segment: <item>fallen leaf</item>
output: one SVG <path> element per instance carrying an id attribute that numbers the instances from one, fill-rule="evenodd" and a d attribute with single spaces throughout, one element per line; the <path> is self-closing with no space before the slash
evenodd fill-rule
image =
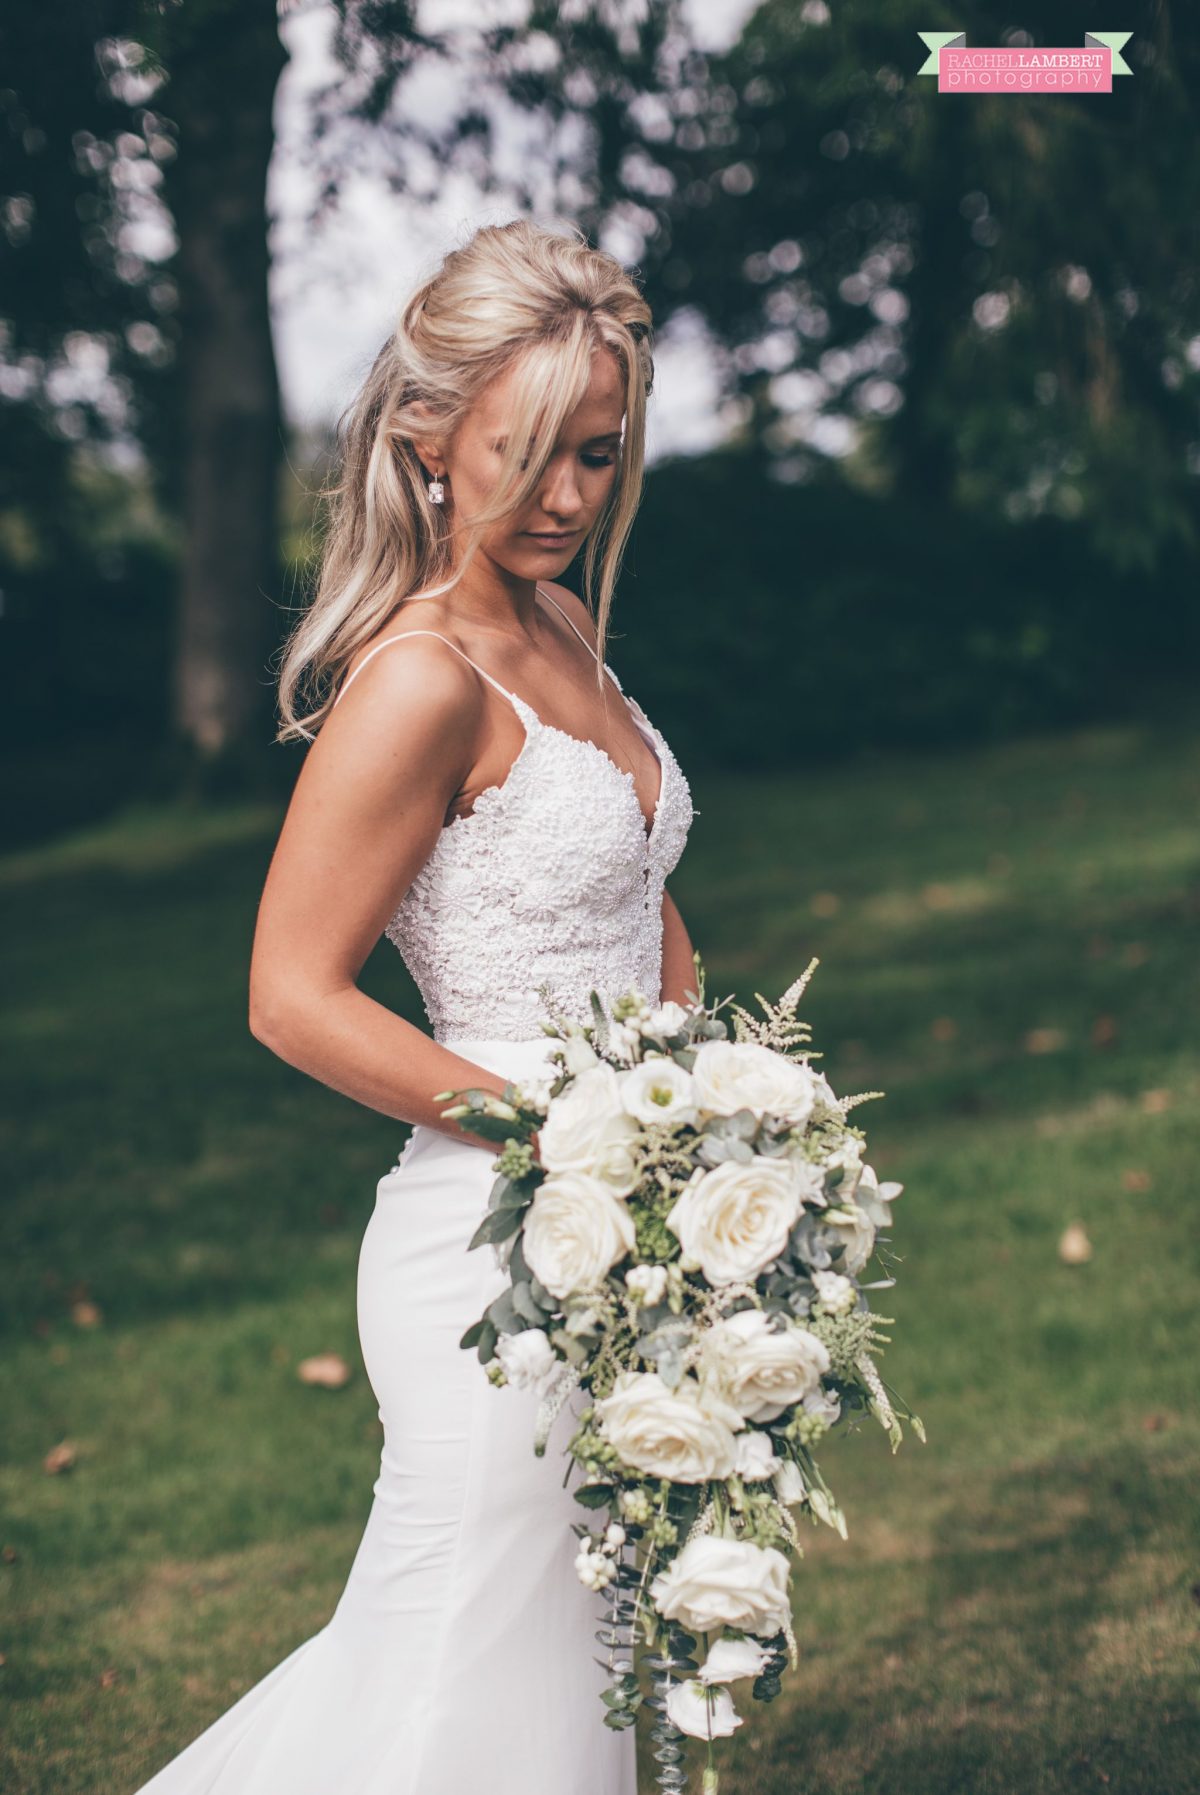
<path id="1" fill-rule="evenodd" d="M 958 1030 L 957 1024 L 953 1018 L 946 1016 L 936 1017 L 931 1025 L 931 1035 L 935 1040 L 944 1041 L 951 1041 L 957 1036 Z"/>
<path id="2" fill-rule="evenodd" d="M 1067 1227 L 1060 1238 L 1058 1250 L 1060 1259 L 1064 1264 L 1075 1265 L 1084 1264 L 1092 1258 L 1093 1250 L 1089 1237 L 1081 1224 L 1074 1223 Z"/>
<path id="3" fill-rule="evenodd" d="M 46 1454 L 43 1460 L 43 1469 L 48 1474 L 57 1474 L 72 1467 L 76 1459 L 76 1446 L 69 1440 L 63 1440 Z"/>
<path id="4" fill-rule="evenodd" d="M 1173 1092 L 1168 1088 L 1155 1088 L 1144 1091 L 1141 1095 L 1141 1107 L 1144 1112 L 1154 1114 L 1166 1112 L 1171 1106 L 1173 1099 Z"/>
<path id="5" fill-rule="evenodd" d="M 1122 1173 L 1121 1181 L 1123 1188 L 1132 1192 L 1141 1192 L 1150 1189 L 1152 1181 L 1150 1173 L 1144 1169 L 1136 1168 L 1126 1168 Z"/>
<path id="6" fill-rule="evenodd" d="M 70 1312 L 72 1321 L 78 1326 L 84 1328 L 93 1328 L 101 1325 L 103 1319 L 101 1310 L 96 1303 L 88 1299 L 79 1299 L 72 1304 Z"/>
<path id="7" fill-rule="evenodd" d="M 1169 1425 L 1168 1417 L 1160 1413 L 1153 1413 L 1145 1416 L 1142 1422 L 1143 1430 L 1149 1433 L 1153 1433 L 1165 1431 Z"/>
<path id="8" fill-rule="evenodd" d="M 18 1554 L 15 1548 L 10 1545 L 5 1545 L 0 1551 L 0 1557 L 6 1563 L 14 1563 L 18 1561 Z"/>
<path id="9" fill-rule="evenodd" d="M 1066 1035 L 1063 1030 L 1051 1027 L 1039 1027 L 1027 1031 L 1024 1040 L 1025 1051 L 1031 1054 L 1041 1054 L 1059 1050 L 1065 1045 Z"/>
<path id="10" fill-rule="evenodd" d="M 351 1375 L 351 1369 L 346 1360 L 336 1353 L 325 1353 L 308 1357 L 300 1362 L 297 1368 L 297 1376 L 306 1384 L 328 1388 L 339 1388 L 345 1385 Z"/>
<path id="11" fill-rule="evenodd" d="M 1106 1046 L 1112 1043 L 1118 1034 L 1116 1020 L 1112 1015 L 1102 1014 L 1094 1020 L 1091 1030 L 1091 1041 L 1094 1046 Z"/>
<path id="12" fill-rule="evenodd" d="M 836 914 L 840 907 L 840 899 L 836 894 L 826 891 L 814 893 L 810 901 L 810 907 L 814 915 L 822 917 L 831 917 Z"/>
<path id="13" fill-rule="evenodd" d="M 1122 953 L 1121 957 L 1123 964 L 1132 967 L 1137 967 L 1146 963 L 1150 956 L 1150 951 L 1147 945 L 1141 942 L 1135 941 L 1127 944 Z"/>
<path id="14" fill-rule="evenodd" d="M 101 1688 L 108 1688 L 112 1686 L 117 1682 L 119 1673 L 115 1667 L 108 1667 L 100 1673 L 99 1681 Z"/>

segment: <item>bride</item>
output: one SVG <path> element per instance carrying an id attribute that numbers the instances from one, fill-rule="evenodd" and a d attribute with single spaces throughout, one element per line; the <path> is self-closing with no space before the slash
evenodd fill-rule
<path id="1" fill-rule="evenodd" d="M 629 274 L 582 237 L 519 220 L 478 230 L 411 298 L 340 427 L 340 464 L 315 600 L 289 639 L 280 674 L 281 740 L 310 740 L 258 910 L 250 983 L 250 1029 L 279 1057 L 367 1107 L 415 1126 L 396 1163 L 380 1180 L 358 1260 L 358 1336 L 385 1435 L 372 1509 L 335 1613 L 142 1788 L 153 1795 L 636 1795 L 635 1734 L 603 1726 L 602 1599 L 578 1581 L 572 1521 L 584 1516 L 563 1480 L 554 1432 L 544 1460 L 533 1454 L 534 1389 L 493 1385 L 458 1339 L 507 1282 L 490 1251 L 466 1246 L 485 1210 L 496 1148 L 443 1117 L 448 1090 L 491 1089 L 546 1069 L 543 987 L 557 1013 L 588 1021 L 590 990 L 683 1002 L 694 980 L 692 942 L 664 882 L 682 855 L 693 813 L 687 782 L 664 739 L 603 661 L 616 570 L 642 493 L 645 411 L 653 374 L 649 309 Z M 422 993 L 430 1034 L 367 997 L 355 980 L 381 933 L 397 946 Z M 554 578 L 580 553 L 597 616 Z"/>

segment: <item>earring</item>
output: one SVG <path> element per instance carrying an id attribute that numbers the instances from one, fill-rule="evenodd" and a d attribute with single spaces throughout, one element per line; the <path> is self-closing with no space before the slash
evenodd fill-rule
<path id="1" fill-rule="evenodd" d="M 428 486 L 428 496 L 431 503 L 440 506 L 444 504 L 445 492 L 443 481 L 439 478 L 435 478 Z"/>

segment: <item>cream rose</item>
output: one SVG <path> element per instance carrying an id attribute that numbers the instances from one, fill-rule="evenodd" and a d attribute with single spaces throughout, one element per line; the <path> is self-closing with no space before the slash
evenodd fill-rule
<path id="1" fill-rule="evenodd" d="M 763 1548 L 746 1541 L 703 1534 L 687 1544 L 650 1585 L 650 1595 L 661 1616 L 681 1621 L 687 1628 L 707 1632 L 725 1625 L 768 1637 L 779 1631 L 790 1614 L 787 1557 L 774 1547 Z"/>
<path id="2" fill-rule="evenodd" d="M 539 1158 L 549 1173 L 582 1172 L 601 1179 L 616 1195 L 627 1195 L 635 1188 L 637 1177 L 636 1145 L 637 1127 L 622 1105 L 620 1084 L 614 1067 L 599 1063 L 581 1073 L 551 1104 L 547 1117 L 539 1131 Z"/>
<path id="3" fill-rule="evenodd" d="M 682 1244 L 684 1270 L 700 1268 L 711 1285 L 752 1279 L 782 1252 L 791 1229 L 800 1214 L 804 1188 L 801 1173 L 794 1161 L 756 1155 L 748 1162 L 728 1160 L 712 1170 L 694 1173 L 665 1219 Z"/>
<path id="4" fill-rule="evenodd" d="M 653 1056 L 644 1060 L 621 1078 L 621 1096 L 625 1111 L 639 1124 L 671 1125 L 680 1126 L 697 1121 L 696 1098 L 691 1074 L 674 1060 L 663 1056 Z"/>
<path id="5" fill-rule="evenodd" d="M 796 1124 L 806 1122 L 814 1103 L 813 1073 L 805 1066 L 755 1042 L 706 1042 L 697 1052 L 692 1072 L 700 1107 L 725 1116 L 745 1107 L 759 1117 L 769 1112 Z"/>
<path id="6" fill-rule="evenodd" d="M 702 1392 L 696 1380 L 686 1375 L 672 1391 L 656 1372 L 621 1372 L 609 1396 L 595 1403 L 596 1413 L 604 1436 L 631 1469 L 685 1483 L 724 1479 L 733 1473 L 735 1458 L 734 1431 L 743 1425 L 742 1416 L 716 1396 Z"/>
<path id="7" fill-rule="evenodd" d="M 703 1335 L 700 1380 L 714 1389 L 749 1420 L 761 1422 L 776 1419 L 785 1409 L 819 1387 L 822 1375 L 830 1370 L 830 1356 L 824 1343 L 808 1329 L 794 1324 L 774 1332 L 767 1316 L 758 1309 L 746 1309 L 718 1321 Z"/>
<path id="8" fill-rule="evenodd" d="M 635 1246 L 635 1226 L 627 1205 L 616 1198 L 605 1184 L 585 1173 L 569 1172 L 548 1177 L 539 1187 L 526 1215 L 523 1229 L 524 1257 L 531 1271 L 553 1295 L 563 1298 L 599 1283 L 615 1263 Z"/>

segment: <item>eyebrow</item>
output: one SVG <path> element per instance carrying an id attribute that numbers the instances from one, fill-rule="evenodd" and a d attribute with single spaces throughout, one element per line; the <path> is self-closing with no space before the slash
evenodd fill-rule
<path id="1" fill-rule="evenodd" d="M 594 443 L 616 441 L 620 441 L 622 436 L 622 431 L 618 430 L 589 438 L 588 443 Z"/>

